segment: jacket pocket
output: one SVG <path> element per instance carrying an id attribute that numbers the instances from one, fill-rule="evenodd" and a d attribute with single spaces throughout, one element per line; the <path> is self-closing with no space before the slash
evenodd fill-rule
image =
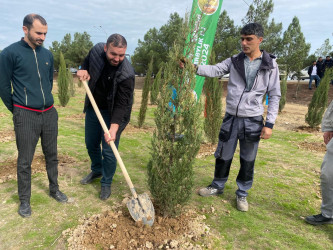
<path id="1" fill-rule="evenodd" d="M 244 120 L 245 134 L 244 132 L 245 138 L 245 140 L 248 142 L 256 142 L 260 140 L 260 137 L 263 126 L 263 117 L 261 116 L 255 116 L 257 117 L 253 117 L 245 118 Z"/>
<path id="2" fill-rule="evenodd" d="M 232 126 L 234 121 L 234 116 L 230 115 L 231 114 L 226 113 L 225 117 L 224 117 L 222 125 L 220 129 L 219 138 L 219 140 L 224 142 L 229 141 L 232 130 Z"/>

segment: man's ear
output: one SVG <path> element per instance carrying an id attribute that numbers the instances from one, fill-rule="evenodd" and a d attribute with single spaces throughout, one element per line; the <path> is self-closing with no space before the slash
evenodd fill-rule
<path id="1" fill-rule="evenodd" d="M 22 28 L 25 35 L 27 35 L 29 31 L 29 29 L 25 26 L 22 27 Z"/>
<path id="2" fill-rule="evenodd" d="M 107 50 L 107 45 L 105 43 L 104 48 L 105 53 Z"/>

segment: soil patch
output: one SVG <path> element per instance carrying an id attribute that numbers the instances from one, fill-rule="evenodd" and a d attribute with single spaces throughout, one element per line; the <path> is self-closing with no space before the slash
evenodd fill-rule
<path id="1" fill-rule="evenodd" d="M 214 155 L 215 152 L 217 147 L 217 144 L 205 143 L 204 143 L 200 145 L 200 148 L 198 153 L 196 157 L 197 158 L 203 158 L 207 156 Z"/>
<path id="2" fill-rule="evenodd" d="M 298 144 L 299 149 L 300 148 L 308 150 L 314 152 L 326 152 L 326 145 L 322 142 L 309 142 L 305 141 Z"/>
<path id="3" fill-rule="evenodd" d="M 129 123 L 124 130 L 123 133 L 128 134 L 130 134 L 142 132 L 152 132 L 156 129 L 153 127 L 149 127 L 145 126 L 141 128 L 140 128 Z"/>
<path id="4" fill-rule="evenodd" d="M 0 162 L 0 183 L 3 183 L 10 180 L 16 180 L 17 178 L 17 159 L 13 159 L 5 162 Z M 32 174 L 41 173 L 42 173 L 46 172 L 45 161 L 44 155 L 35 155 L 32 163 L 31 168 Z M 61 170 L 68 167 L 72 167 L 73 163 L 77 162 L 75 158 L 65 155 L 58 155 L 59 165 L 58 163 L 59 173 L 60 177 L 66 171 Z"/>
<path id="5" fill-rule="evenodd" d="M 10 129 L 12 130 L 1 131 L 0 136 L 0 143 L 8 142 L 16 140 L 15 139 L 15 134 L 14 130 Z"/>
<path id="6" fill-rule="evenodd" d="M 135 222 L 131 217 L 127 209 L 122 205 L 112 208 L 112 211 L 107 211 L 102 214 L 94 215 L 88 218 L 84 218 L 80 221 L 80 225 L 73 229 L 67 229 L 62 233 L 63 237 L 67 238 L 68 245 L 68 249 L 94 249 L 97 245 L 102 249 L 199 249 L 206 248 L 211 249 L 213 240 L 215 236 L 208 226 L 203 221 L 207 218 L 203 215 L 198 215 L 194 210 L 190 210 L 175 218 L 165 218 L 160 216 L 156 216 L 153 226 L 144 225 L 140 222 Z"/>

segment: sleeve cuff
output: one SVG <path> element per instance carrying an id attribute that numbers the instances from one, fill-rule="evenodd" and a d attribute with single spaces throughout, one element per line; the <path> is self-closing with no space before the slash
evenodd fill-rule
<path id="1" fill-rule="evenodd" d="M 265 127 L 269 127 L 267 128 L 273 129 L 274 125 L 273 123 L 266 122 L 264 126 Z"/>

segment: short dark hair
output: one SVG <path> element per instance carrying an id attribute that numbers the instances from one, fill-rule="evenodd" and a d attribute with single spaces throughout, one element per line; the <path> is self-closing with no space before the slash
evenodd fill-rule
<path id="1" fill-rule="evenodd" d="M 45 19 L 41 16 L 37 14 L 29 14 L 25 16 L 23 20 L 23 26 L 25 26 L 30 30 L 34 21 L 35 19 L 36 21 L 36 19 L 40 21 L 43 26 L 47 25 L 47 23 Z"/>
<path id="2" fill-rule="evenodd" d="M 122 35 L 118 34 L 113 34 L 109 36 L 107 40 L 107 44 L 105 45 L 109 46 L 109 44 L 110 44 L 115 47 L 122 48 L 126 48 L 127 46 L 127 42 L 126 40 Z"/>
<path id="3" fill-rule="evenodd" d="M 247 24 L 241 29 L 240 34 L 243 35 L 256 35 L 258 37 L 263 37 L 264 35 L 264 30 L 261 24 L 257 23 L 251 23 Z"/>

